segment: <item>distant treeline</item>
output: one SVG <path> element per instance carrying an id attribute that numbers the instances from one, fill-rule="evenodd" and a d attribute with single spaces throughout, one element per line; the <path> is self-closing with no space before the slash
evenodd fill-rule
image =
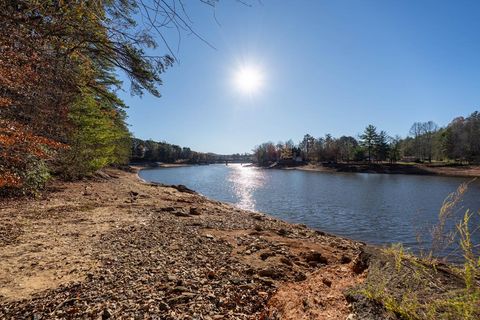
<path id="1" fill-rule="evenodd" d="M 151 140 L 132 139 L 132 143 L 131 162 L 136 163 L 151 163 L 155 162 L 170 163 L 175 163 L 179 162 L 195 164 L 205 164 L 223 162 L 251 162 L 251 155 L 244 154 L 221 155 L 213 153 L 206 153 L 193 151 L 187 147 L 183 147 L 165 142 L 158 142 Z"/>
<path id="2" fill-rule="evenodd" d="M 308 134 L 304 136 L 303 140 L 296 144 L 291 140 L 277 143 L 267 142 L 254 148 L 254 158 L 261 165 L 266 165 L 276 162 L 292 163 L 305 162 L 379 162 L 384 161 L 395 162 L 400 161 L 414 162 L 451 161 L 461 163 L 480 163 L 480 113 L 476 111 L 466 118 L 462 117 L 455 118 L 447 127 L 440 127 L 432 121 L 424 122 L 415 122 L 411 127 L 409 136 L 402 138 L 398 136 L 392 137 L 386 132 L 378 129 L 372 125 L 368 125 L 363 132 L 357 138 L 350 136 L 343 136 L 336 138 L 327 133 L 324 137 L 316 138 Z"/>

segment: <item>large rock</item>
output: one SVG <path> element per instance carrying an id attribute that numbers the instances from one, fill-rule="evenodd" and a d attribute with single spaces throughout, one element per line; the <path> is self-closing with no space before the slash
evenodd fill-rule
<path id="1" fill-rule="evenodd" d="M 364 272 L 368 268 L 372 255 L 371 253 L 366 251 L 364 247 L 362 247 L 359 254 L 355 259 L 352 266 L 352 271 L 357 274 L 360 274 Z"/>
<path id="2" fill-rule="evenodd" d="M 317 263 L 324 264 L 328 264 L 328 261 L 326 257 L 325 257 L 319 252 L 311 250 L 311 251 L 303 253 L 302 255 L 305 261 L 310 264 L 311 263 Z"/>
<path id="3" fill-rule="evenodd" d="M 175 189 L 180 192 L 185 193 L 196 194 L 196 192 L 195 191 L 190 189 L 184 185 L 172 185 L 171 187 Z"/>
<path id="4" fill-rule="evenodd" d="M 285 271 L 279 268 L 267 267 L 269 268 L 262 269 L 258 271 L 258 275 L 262 276 L 263 277 L 274 279 L 280 279 L 284 277 L 285 275 Z"/>

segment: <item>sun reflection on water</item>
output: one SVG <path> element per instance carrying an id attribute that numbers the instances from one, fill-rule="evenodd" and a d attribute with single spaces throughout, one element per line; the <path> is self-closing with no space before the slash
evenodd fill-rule
<path id="1" fill-rule="evenodd" d="M 231 183 L 231 187 L 235 194 L 238 199 L 237 206 L 243 209 L 248 210 L 254 211 L 255 209 L 256 202 L 253 194 L 257 188 L 262 186 L 264 183 L 264 176 L 262 170 L 252 167 L 243 166 L 232 163 L 230 173 L 228 179 Z"/>

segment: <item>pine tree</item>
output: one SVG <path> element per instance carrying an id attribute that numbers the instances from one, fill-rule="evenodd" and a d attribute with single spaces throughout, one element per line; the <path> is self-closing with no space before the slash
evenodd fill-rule
<path id="1" fill-rule="evenodd" d="M 388 158 L 390 150 L 389 141 L 390 139 L 386 132 L 382 130 L 377 136 L 375 140 L 375 154 L 377 161 L 384 161 Z"/>
<path id="2" fill-rule="evenodd" d="M 366 148 L 368 156 L 368 162 L 371 163 L 372 156 L 374 152 L 378 135 L 376 130 L 377 130 L 375 126 L 371 125 L 368 125 L 365 129 L 363 134 L 360 135 L 360 139 L 361 139 L 360 143 L 362 147 Z"/>

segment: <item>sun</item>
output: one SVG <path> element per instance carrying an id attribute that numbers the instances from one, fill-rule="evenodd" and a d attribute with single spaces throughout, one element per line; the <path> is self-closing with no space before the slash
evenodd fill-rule
<path id="1" fill-rule="evenodd" d="M 264 81 L 264 77 L 260 69 L 256 67 L 250 66 L 245 66 L 240 68 L 236 71 L 234 81 L 237 88 L 243 93 L 252 94 L 258 91 L 263 85 Z"/>

